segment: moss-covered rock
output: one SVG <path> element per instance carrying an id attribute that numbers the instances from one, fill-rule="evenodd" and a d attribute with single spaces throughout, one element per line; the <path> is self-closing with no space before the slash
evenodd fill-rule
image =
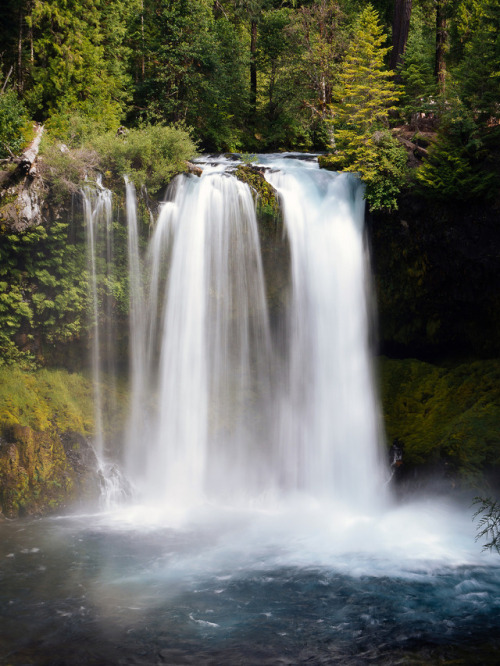
<path id="1" fill-rule="evenodd" d="M 480 361 L 465 363 L 450 367 L 438 366 L 412 359 L 398 360 L 382 358 L 379 365 L 384 419 L 389 442 L 398 437 L 405 444 L 404 465 L 410 468 L 444 468 L 451 474 L 469 483 L 481 481 L 484 473 L 489 472 L 498 475 L 500 471 L 500 360 Z"/>
<path id="2" fill-rule="evenodd" d="M 95 454 L 90 444 L 94 429 L 93 387 L 91 381 L 83 375 L 60 370 L 42 370 L 35 372 L 23 372 L 16 367 L 0 368 L 0 512 L 9 517 L 31 514 L 43 514 L 63 507 L 78 500 L 90 500 L 98 497 L 100 487 Z M 112 396 L 112 390 L 103 391 L 104 401 L 115 400 L 114 414 L 109 404 L 104 405 L 116 420 L 104 424 L 106 430 L 116 432 L 123 421 L 124 400 Z"/>
<path id="3" fill-rule="evenodd" d="M 282 219 L 280 205 L 278 195 L 276 191 L 265 179 L 262 168 L 246 165 L 239 165 L 234 174 L 239 180 L 247 184 L 255 195 L 257 214 L 261 219 L 261 224 L 268 224 L 272 226 L 274 230 L 282 224 Z"/>
<path id="4" fill-rule="evenodd" d="M 4 514 L 9 517 L 27 514 L 39 513 L 58 508 L 74 496 L 74 481 L 71 468 L 67 461 L 61 441 L 55 433 L 36 432 L 27 426 L 14 425 L 6 433 L 0 452 L 0 505 Z"/>

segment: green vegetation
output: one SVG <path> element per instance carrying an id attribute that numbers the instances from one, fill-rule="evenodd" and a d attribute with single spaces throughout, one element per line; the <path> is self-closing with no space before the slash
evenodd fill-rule
<path id="1" fill-rule="evenodd" d="M 117 137 L 115 133 L 109 133 L 95 138 L 92 142 L 92 146 L 99 156 L 101 171 L 110 171 L 119 176 L 128 176 L 138 186 L 145 185 L 152 194 L 156 194 L 170 181 L 173 176 L 186 170 L 186 161 L 195 155 L 195 146 L 185 130 L 161 125 L 154 125 L 138 129 L 132 129 Z"/>
<path id="2" fill-rule="evenodd" d="M 361 13 L 355 25 L 353 35 L 343 61 L 339 77 L 339 87 L 336 101 L 331 105 L 332 121 L 337 129 L 334 134 L 335 153 L 324 162 L 329 168 L 357 172 L 366 184 L 366 197 L 371 209 L 397 207 L 397 196 L 405 179 L 406 154 L 403 147 L 387 132 L 389 113 L 396 110 L 398 95 L 393 79 L 393 72 L 385 70 L 384 59 L 390 49 L 382 46 L 386 40 L 376 12 L 370 5 Z"/>
<path id="3" fill-rule="evenodd" d="M 176 153 L 168 165 L 154 148 L 157 140 L 165 150 L 168 131 L 173 142 L 173 126 L 189 128 L 190 137 L 204 151 L 318 150 L 327 152 L 325 166 L 358 172 L 366 183 L 366 197 L 372 210 L 396 208 L 399 191 L 417 182 L 423 197 L 436 198 L 455 196 L 478 199 L 486 194 L 498 197 L 500 140 L 498 136 L 500 69 L 498 38 L 500 11 L 496 0 L 415 0 L 406 3 L 389 0 L 250 0 L 121 0 L 107 4 L 97 0 L 5 0 L 0 11 L 0 37 L 3 47 L 0 65 L 3 81 L 0 105 L 0 141 L 3 151 L 17 152 L 22 144 L 26 117 L 45 123 L 47 134 L 75 149 L 99 149 L 99 168 L 136 169 L 138 183 L 148 182 L 152 191 L 179 166 Z M 409 155 L 412 168 L 418 167 L 416 176 L 407 172 L 401 138 L 409 142 L 419 131 L 426 130 L 425 147 L 432 141 L 429 157 L 424 151 Z M 120 125 L 130 128 L 120 144 L 112 140 Z M 136 165 L 140 136 L 144 138 L 144 162 Z M 157 174 L 148 172 L 147 159 L 158 162 Z M 188 142 L 179 134 L 175 143 Z M 384 36 L 392 34 L 392 47 Z M 405 134 L 391 130 L 406 127 Z"/>
<path id="4" fill-rule="evenodd" d="M 2 368 L 0 372 L 0 432 L 2 443 L 0 450 L 0 511 L 10 517 L 58 508 L 74 496 L 78 486 L 78 479 L 66 456 L 60 434 L 70 432 L 89 433 L 92 429 L 92 396 L 91 383 L 80 376 L 63 371 L 53 371 L 43 370 L 37 373 L 26 373 L 16 368 Z"/>
<path id="5" fill-rule="evenodd" d="M 30 364 L 37 358 L 40 363 L 51 347 L 78 339 L 87 315 L 88 297 L 88 280 L 85 255 L 76 244 L 68 243 L 68 222 L 55 221 L 49 231 L 41 225 L 22 232 L 14 233 L 4 230 L 0 235 L 0 366 L 14 361 Z"/>
<path id="6" fill-rule="evenodd" d="M 0 158 L 5 158 L 11 155 L 16 155 L 20 153 L 29 135 L 29 127 L 27 111 L 24 104 L 13 90 L 10 90 L 0 95 Z"/>
<path id="7" fill-rule="evenodd" d="M 93 395 L 91 381 L 78 374 L 68 372 L 64 370 L 54 370 L 42 369 L 36 372 L 24 372 L 16 367 L 4 368 L 0 369 L 0 433 L 15 425 L 28 426 L 35 431 L 44 432 L 61 432 L 72 431 L 89 434 L 93 431 Z"/>
<path id="8" fill-rule="evenodd" d="M 475 497 L 474 504 L 478 507 L 474 515 L 474 519 L 479 517 L 477 528 L 477 532 L 476 541 L 486 538 L 487 540 L 483 546 L 483 550 L 496 550 L 500 555 L 500 502 L 491 498 L 487 498 Z"/>
<path id="9" fill-rule="evenodd" d="M 500 468 L 500 434 L 498 430 L 500 415 L 500 361 L 496 360 L 466 363 L 451 367 L 438 366 L 411 359 L 397 360 L 383 358 L 380 364 L 380 372 L 384 418 L 389 442 L 397 437 L 405 443 L 405 463 L 410 466 L 433 465 L 445 465 L 451 473 L 459 475 L 466 484 L 480 483 L 485 469 Z"/>

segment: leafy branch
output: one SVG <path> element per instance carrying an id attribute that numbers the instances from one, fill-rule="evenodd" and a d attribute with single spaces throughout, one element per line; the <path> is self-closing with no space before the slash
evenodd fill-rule
<path id="1" fill-rule="evenodd" d="M 483 550 L 496 550 L 500 555 L 500 502 L 491 498 L 474 497 L 473 505 L 479 506 L 473 516 L 473 520 L 481 516 L 477 526 L 477 530 L 476 541 L 485 538 L 489 540 L 483 546 Z"/>

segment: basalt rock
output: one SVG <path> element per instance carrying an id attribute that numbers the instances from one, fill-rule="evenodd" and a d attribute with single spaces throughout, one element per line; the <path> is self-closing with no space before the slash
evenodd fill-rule
<path id="1" fill-rule="evenodd" d="M 382 352 L 392 356 L 421 358 L 425 360 L 471 356 L 486 358 L 500 356 L 500 285 L 498 278 L 500 271 L 500 227 L 498 223 L 498 210 L 485 204 L 449 201 L 445 203 L 431 202 L 414 194 L 401 197 L 398 212 L 373 214 L 368 221 L 379 312 L 380 339 Z"/>

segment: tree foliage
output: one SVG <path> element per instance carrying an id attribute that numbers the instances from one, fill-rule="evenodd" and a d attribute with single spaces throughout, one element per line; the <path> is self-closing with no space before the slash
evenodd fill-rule
<path id="1" fill-rule="evenodd" d="M 496 142 L 488 135 L 498 121 L 500 56 L 498 52 L 499 6 L 495 0 L 335 0 L 115 0 L 4 0 L 0 9 L 0 67 L 3 73 L 0 131 L 10 133 L 2 153 L 17 152 L 23 142 L 23 105 L 30 117 L 44 123 L 52 136 L 68 136 L 70 144 L 82 148 L 91 137 L 116 131 L 121 124 L 133 127 L 184 123 L 203 151 L 290 149 L 325 150 L 329 145 L 337 147 L 338 168 L 357 169 L 369 186 L 385 172 L 400 187 L 400 156 L 396 144 L 389 146 L 387 135 L 375 142 L 373 134 L 388 129 L 388 121 L 417 127 L 423 114 L 442 126 L 432 161 L 438 164 L 440 154 L 450 178 L 459 171 L 468 183 L 470 173 L 492 175 Z M 458 141 L 448 117 L 461 107 L 464 122 L 472 117 L 474 125 L 465 143 Z M 456 189 L 452 182 L 424 171 L 421 183 L 433 181 L 444 195 Z M 392 54 L 382 35 L 392 30 Z M 391 58 L 398 63 L 395 74 L 385 67 Z M 399 97 L 393 85 L 394 75 L 403 86 Z M 480 188 L 467 188 L 480 197 Z M 358 25 L 364 21 L 364 37 Z M 19 99 L 16 119 L 12 114 Z"/>
<path id="2" fill-rule="evenodd" d="M 385 36 L 376 11 L 369 5 L 360 15 L 354 29 L 353 35 L 345 56 L 340 74 L 337 101 L 331 106 L 335 133 L 335 152 L 329 165 L 348 171 L 358 172 L 367 185 L 366 196 L 371 209 L 395 207 L 397 194 L 403 182 L 406 157 L 403 150 L 387 131 L 389 112 L 396 110 L 395 103 L 398 99 L 398 92 L 393 80 L 393 73 L 384 67 L 384 57 L 391 48 L 383 47 Z"/>
<path id="3" fill-rule="evenodd" d="M 28 121 L 27 111 L 23 102 L 18 97 L 14 90 L 9 90 L 0 95 L 0 158 L 6 158 L 13 154 L 17 155 L 21 150 L 25 141 L 25 132 Z"/>

